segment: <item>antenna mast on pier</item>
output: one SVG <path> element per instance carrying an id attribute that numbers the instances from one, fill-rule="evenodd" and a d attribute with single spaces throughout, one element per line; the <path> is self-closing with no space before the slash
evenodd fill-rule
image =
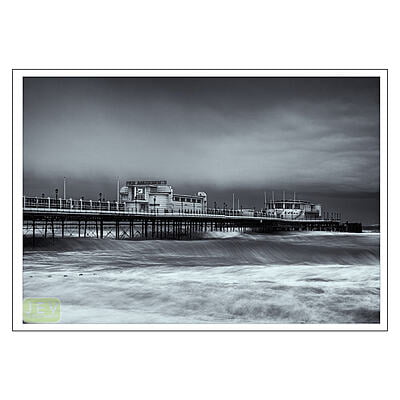
<path id="1" fill-rule="evenodd" d="M 64 177 L 63 180 L 63 199 L 66 200 L 66 177 Z"/>
<path id="2" fill-rule="evenodd" d="M 120 181 L 118 176 L 117 178 L 117 201 L 119 204 L 120 200 L 119 202 L 120 198 Z"/>

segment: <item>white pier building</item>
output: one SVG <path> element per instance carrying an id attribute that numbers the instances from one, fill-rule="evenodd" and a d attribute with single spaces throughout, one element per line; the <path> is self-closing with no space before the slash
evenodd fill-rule
<path id="1" fill-rule="evenodd" d="M 308 201 L 300 200 L 296 200 L 295 197 L 292 199 L 287 199 L 283 198 L 283 200 L 271 200 L 266 203 L 265 213 L 267 217 L 279 218 L 286 219 L 320 219 L 322 215 L 322 209 L 320 204 L 314 204 Z"/>
<path id="2" fill-rule="evenodd" d="M 126 209 L 135 212 L 175 213 L 181 213 L 202 214 L 207 212 L 207 194 L 204 192 L 199 192 L 195 195 L 181 194 L 174 193 L 173 187 L 167 184 L 167 180 L 137 180 L 135 181 L 127 181 L 125 186 L 120 189 L 120 202 L 126 203 Z"/>

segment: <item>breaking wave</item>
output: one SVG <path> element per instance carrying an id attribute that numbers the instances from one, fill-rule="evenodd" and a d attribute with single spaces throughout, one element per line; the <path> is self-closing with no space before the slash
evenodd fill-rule
<path id="1" fill-rule="evenodd" d="M 264 235 L 214 232 L 207 240 L 183 241 L 125 241 L 86 239 L 69 239 L 44 242 L 35 250 L 26 249 L 24 253 L 24 297 L 59 297 L 62 304 L 62 322 L 67 323 L 368 323 L 379 322 L 380 298 L 379 238 L 377 233 L 359 234 L 308 232 Z"/>

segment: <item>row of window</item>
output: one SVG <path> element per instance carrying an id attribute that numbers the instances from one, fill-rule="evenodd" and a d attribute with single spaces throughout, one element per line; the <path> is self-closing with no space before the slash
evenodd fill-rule
<path id="1" fill-rule="evenodd" d="M 285 209 L 293 209 L 291 208 L 300 209 L 301 207 L 301 205 L 299 204 L 294 204 L 294 208 L 293 205 L 289 203 L 285 203 Z M 282 203 L 275 203 L 275 208 L 279 209 L 283 209 L 284 204 Z M 269 203 L 269 208 L 273 208 L 271 203 L 270 205 Z"/>
<path id="2" fill-rule="evenodd" d="M 199 203 L 201 203 L 201 199 L 190 198 L 175 196 L 173 196 L 173 201 L 182 202 Z"/>

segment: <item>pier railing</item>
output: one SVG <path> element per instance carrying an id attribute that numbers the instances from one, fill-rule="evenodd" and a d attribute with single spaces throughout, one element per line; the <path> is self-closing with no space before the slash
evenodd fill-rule
<path id="1" fill-rule="evenodd" d="M 179 209 L 175 210 L 159 209 L 147 211 L 140 211 L 128 206 L 124 202 L 92 200 L 78 199 L 80 200 L 44 197 L 33 197 L 23 196 L 23 209 L 26 211 L 42 211 L 61 212 L 71 214 L 81 213 L 94 214 L 120 214 L 150 216 L 180 216 L 217 217 L 221 216 L 225 217 L 248 218 L 259 218 L 273 220 L 300 220 L 300 219 L 293 216 L 282 218 L 267 215 L 264 211 L 258 211 L 223 209 L 208 209 L 203 211 Z M 337 221 L 341 220 L 332 214 L 331 218 L 300 218 L 303 220 Z"/>
<path id="2" fill-rule="evenodd" d="M 109 201 L 100 201 L 79 199 L 79 200 L 70 199 L 35 197 L 31 197 L 23 196 L 23 208 L 35 208 L 59 210 L 78 210 L 82 211 L 86 210 L 107 211 L 126 211 L 126 204 L 122 203 L 115 202 Z"/>

